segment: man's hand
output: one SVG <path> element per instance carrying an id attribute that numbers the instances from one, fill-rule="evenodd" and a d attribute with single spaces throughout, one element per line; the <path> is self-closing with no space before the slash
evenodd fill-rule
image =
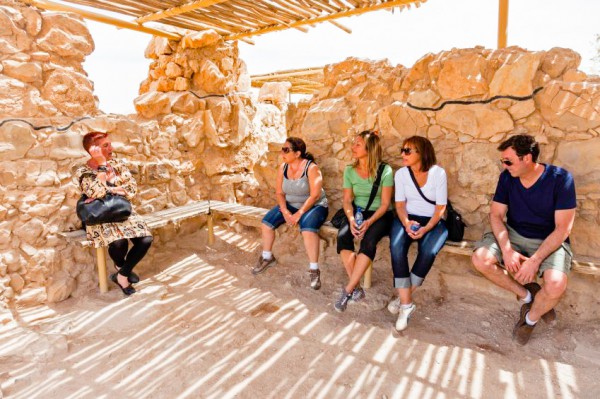
<path id="1" fill-rule="evenodd" d="M 118 186 L 120 187 L 114 187 L 110 190 L 112 194 L 118 195 L 125 196 L 127 195 L 126 191 L 122 187 Z"/>
<path id="2" fill-rule="evenodd" d="M 521 267 L 523 262 L 529 259 L 521 254 L 515 251 L 511 247 L 511 249 L 502 254 L 503 259 L 505 267 L 510 273 L 514 275 L 519 271 Z"/>
<path id="3" fill-rule="evenodd" d="M 102 149 L 98 146 L 97 145 L 93 145 L 89 147 L 89 152 L 94 161 L 100 165 L 105 165 L 106 163 L 106 159 L 102 153 Z"/>
<path id="4" fill-rule="evenodd" d="M 540 264 L 531 258 L 527 258 L 520 266 L 518 272 L 514 276 L 515 280 L 519 282 L 519 283 L 523 285 L 534 281 L 536 273 L 539 269 Z"/>

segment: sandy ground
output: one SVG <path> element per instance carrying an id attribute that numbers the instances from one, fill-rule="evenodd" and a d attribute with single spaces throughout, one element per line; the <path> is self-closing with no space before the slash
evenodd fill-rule
<path id="1" fill-rule="evenodd" d="M 217 230 L 217 242 L 211 247 L 206 246 L 206 234 L 201 231 L 181 237 L 180 241 L 154 251 L 152 265 L 142 264 L 139 270 L 144 280 L 137 285 L 139 292 L 127 299 L 113 286 L 107 295 L 94 291 L 86 297 L 43 306 L 28 305 L 27 297 L 0 312 L 0 397 L 11 398 L 452 398 L 600 398 L 600 349 L 600 330 L 597 323 L 575 324 L 560 319 L 553 327 L 541 323 L 528 346 L 520 347 L 511 341 L 511 331 L 519 310 L 516 301 L 506 305 L 504 298 L 457 294 L 445 287 L 442 274 L 428 280 L 414 298 L 418 308 L 406 331 L 398 334 L 393 328 L 395 318 L 384 308 L 391 295 L 391 273 L 387 267 L 376 267 L 373 285 L 363 303 L 351 304 L 345 313 L 336 313 L 332 306 L 345 273 L 330 248 L 322 265 L 323 286 L 319 292 L 309 289 L 304 253 L 280 257 L 278 265 L 257 277 L 249 274 L 260 247 L 257 230 L 246 228 L 235 230 L 222 225 Z"/>

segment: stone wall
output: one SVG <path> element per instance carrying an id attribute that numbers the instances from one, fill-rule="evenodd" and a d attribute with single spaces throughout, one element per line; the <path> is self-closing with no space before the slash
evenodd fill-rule
<path id="1" fill-rule="evenodd" d="M 95 47 L 83 21 L 76 15 L 43 12 L 10 0 L 0 0 L 0 145 L 0 300 L 10 299 L 27 288 L 35 292 L 34 301 L 58 301 L 68 297 L 81 295 L 97 286 L 93 252 L 66 242 L 58 233 L 80 227 L 74 209 L 80 191 L 72 180 L 72 169 L 88 158 L 81 145 L 81 136 L 90 131 L 109 132 L 117 156 L 125 159 L 138 182 L 139 193 L 134 202 L 137 211 L 142 214 L 184 204 L 190 201 L 208 198 L 249 203 L 260 203 L 255 168 L 269 170 L 266 157 L 269 142 L 283 142 L 285 138 L 286 85 L 264 88 L 256 102 L 249 94 L 249 79 L 244 63 L 238 57 L 237 43 L 225 43 L 212 31 L 187 34 L 178 42 L 157 38 L 151 40 L 145 54 L 152 59 L 148 76 L 140 85 L 140 96 L 134 100 L 137 115 L 106 115 L 97 109 L 91 82 L 82 67 L 83 60 Z M 158 229 L 154 248 L 161 248 L 178 233 L 172 228 Z M 201 218 L 178 230 L 183 235 L 188 227 L 197 229 L 202 222 Z M 154 264 L 153 248 L 141 266 Z"/>
<path id="2" fill-rule="evenodd" d="M 325 88 L 308 102 L 287 105 L 288 84 L 266 84 L 254 100 L 249 93 L 249 80 L 244 63 L 238 57 L 237 43 L 224 43 L 214 32 L 186 33 L 179 42 L 154 37 L 145 52 L 152 61 L 147 78 L 140 85 L 140 96 L 134 100 L 137 115 L 106 115 L 97 109 L 92 83 L 81 66 L 84 59 L 95 47 L 83 20 L 72 14 L 44 13 L 11 0 L 0 0 L 0 181 L 0 300 L 9 300 L 29 288 L 34 301 L 58 301 L 96 288 L 93 252 L 65 242 L 58 232 L 80 227 L 74 209 L 79 193 L 71 171 L 87 157 L 81 146 L 81 135 L 93 130 L 109 132 L 117 154 L 125 159 L 137 179 L 140 191 L 134 203 L 141 214 L 208 198 L 270 207 L 274 204 L 273 188 L 280 145 L 288 134 L 304 137 L 324 171 L 326 191 L 335 208 L 341 201 L 341 172 L 350 159 L 349 143 L 355 132 L 373 127 L 382 131 L 386 159 L 397 168 L 401 138 L 416 134 L 426 135 L 434 142 L 442 165 L 448 170 L 451 198 L 469 223 L 468 238 L 476 238 L 485 227 L 490 198 L 500 169 L 495 148 L 498 142 L 514 132 L 531 132 L 543 143 L 543 160 L 567 167 L 576 177 L 579 207 L 572 241 L 579 254 L 597 255 L 600 191 L 594 173 L 599 164 L 600 130 L 598 82 L 577 70 L 579 56 L 570 50 L 554 49 L 547 52 L 529 52 L 516 48 L 497 51 L 475 48 L 426 55 L 410 69 L 380 61 L 374 62 L 350 59 L 325 68 Z M 155 248 L 168 248 L 168 241 L 203 224 L 201 217 L 176 231 L 174 227 L 158 229 L 154 246 L 141 266 L 160 264 Z M 481 101 L 497 95 L 528 96 L 538 87 L 544 88 L 529 101 L 502 99 L 485 104 L 447 105 L 437 111 L 422 111 L 414 107 L 436 108 L 450 100 Z"/>
<path id="3" fill-rule="evenodd" d="M 351 162 L 350 141 L 355 134 L 365 129 L 378 129 L 383 137 L 384 159 L 397 168 L 401 166 L 400 147 L 403 138 L 416 134 L 428 137 L 434 144 L 439 162 L 448 172 L 450 199 L 468 224 L 467 238 L 477 239 L 486 228 L 490 203 L 501 167 L 496 146 L 511 134 L 526 133 L 534 135 L 542 145 L 541 161 L 566 167 L 575 177 L 578 199 L 578 211 L 572 238 L 575 251 L 581 255 L 597 256 L 600 247 L 600 186 L 594 170 L 600 170 L 600 79 L 577 70 L 581 57 L 571 50 L 556 48 L 547 51 L 531 52 L 515 47 L 495 51 L 478 47 L 471 49 L 455 49 L 437 54 L 427 54 L 411 68 L 390 65 L 386 60 L 374 62 L 351 58 L 325 68 L 325 87 L 309 101 L 294 107 L 289 134 L 304 137 L 324 172 L 325 188 L 336 209 L 341 204 L 342 169 Z M 483 102 L 496 96 L 528 97 L 538 88 L 542 89 L 529 99 L 500 98 L 488 103 Z M 446 102 L 459 100 L 470 104 L 454 104 Z"/>

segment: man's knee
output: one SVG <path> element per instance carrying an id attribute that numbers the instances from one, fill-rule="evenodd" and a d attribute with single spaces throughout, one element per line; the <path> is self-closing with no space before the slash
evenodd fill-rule
<path id="1" fill-rule="evenodd" d="M 482 247 L 475 250 L 471 258 L 473 264 L 476 270 L 484 274 L 488 272 L 493 270 L 497 262 L 496 258 L 492 255 L 488 249 Z"/>
<path id="2" fill-rule="evenodd" d="M 547 270 L 544 274 L 544 286 L 541 288 L 544 290 L 545 294 L 552 298 L 560 298 L 565 292 L 567 287 L 568 279 L 566 274 L 558 271 L 551 270 Z"/>

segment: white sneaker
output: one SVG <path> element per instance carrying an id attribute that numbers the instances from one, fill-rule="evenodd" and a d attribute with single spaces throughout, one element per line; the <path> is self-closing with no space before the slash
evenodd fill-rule
<path id="1" fill-rule="evenodd" d="M 415 311 L 416 307 L 413 303 L 409 308 L 401 308 L 399 312 L 398 319 L 397 319 L 395 327 L 397 331 L 402 331 L 406 329 L 407 327 L 408 321 L 413 312 Z"/>
<path id="2" fill-rule="evenodd" d="M 401 306 L 399 297 L 395 297 L 388 303 L 387 307 L 388 311 L 393 314 L 398 314 L 400 310 Z"/>

